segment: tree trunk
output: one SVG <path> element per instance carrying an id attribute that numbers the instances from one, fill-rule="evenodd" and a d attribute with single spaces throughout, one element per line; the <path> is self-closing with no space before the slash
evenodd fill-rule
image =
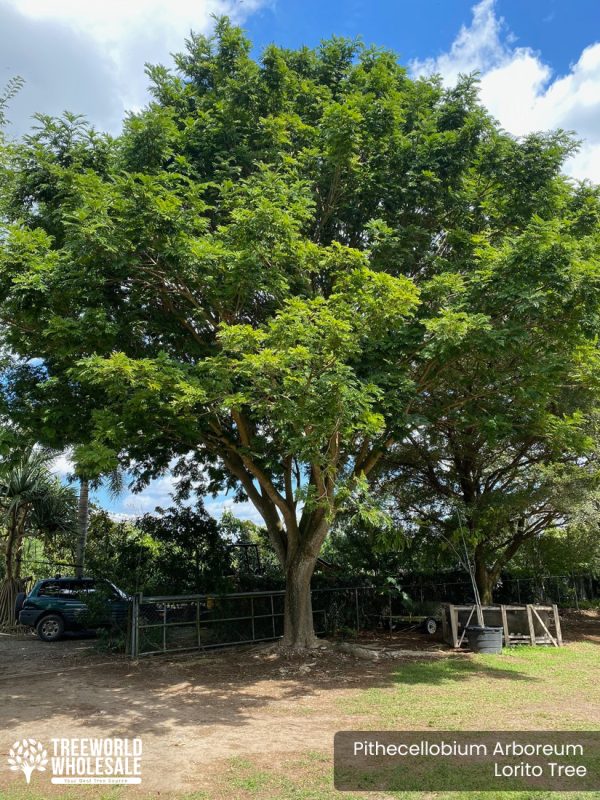
<path id="1" fill-rule="evenodd" d="M 25 589 L 25 582 L 14 578 L 5 578 L 0 584 L 0 628 L 12 628 L 16 624 L 15 613 L 15 604 L 17 594 Z"/>
<path id="2" fill-rule="evenodd" d="M 482 605 L 490 605 L 493 601 L 493 590 L 498 576 L 486 567 L 485 554 L 479 544 L 475 549 L 475 577 Z"/>
<path id="3" fill-rule="evenodd" d="M 11 513 L 10 519 L 8 527 L 6 548 L 5 553 L 5 576 L 8 581 L 12 580 L 14 576 L 14 553 L 17 542 L 18 532 L 18 524 L 17 513 L 14 509 Z"/>
<path id="4" fill-rule="evenodd" d="M 12 580 L 13 576 L 13 559 L 14 535 L 11 531 L 9 533 L 6 545 L 5 558 L 5 576 L 7 580 Z"/>
<path id="5" fill-rule="evenodd" d="M 291 560 L 286 569 L 286 586 L 284 620 L 284 634 L 282 646 L 294 650 L 300 650 L 316 647 L 317 641 L 314 631 L 311 594 L 311 580 L 316 563 L 316 558 L 300 554 Z"/>
<path id="6" fill-rule="evenodd" d="M 76 577 L 80 578 L 84 575 L 85 552 L 89 521 L 89 480 L 81 478 L 80 481 L 80 488 L 78 504 L 78 535 L 76 549 Z"/>
<path id="7" fill-rule="evenodd" d="M 23 556 L 24 538 L 24 534 L 20 534 L 16 542 L 14 564 L 15 564 L 13 577 L 16 579 L 20 579 L 21 575 L 22 560 Z"/>
<path id="8" fill-rule="evenodd" d="M 486 563 L 486 555 L 482 542 L 475 547 L 475 576 L 482 604 L 491 604 L 493 600 L 493 591 L 501 575 L 502 571 L 514 556 L 524 542 L 531 538 L 533 529 L 526 531 L 525 526 L 525 520 L 522 516 L 517 522 L 515 534 L 508 542 L 504 550 L 497 555 L 493 566 L 488 567 Z"/>
<path id="9" fill-rule="evenodd" d="M 15 623 L 15 603 L 17 594 L 23 587 L 16 574 L 16 566 L 21 566 L 16 556 L 18 552 L 20 535 L 24 527 L 24 516 L 21 525 L 17 509 L 13 509 L 9 517 L 5 555 L 5 578 L 0 584 L 0 627 L 12 627 Z"/>
<path id="10" fill-rule="evenodd" d="M 480 593 L 480 597 L 482 605 L 489 605 L 493 604 L 493 582 L 488 577 L 484 587 L 478 586 Z"/>

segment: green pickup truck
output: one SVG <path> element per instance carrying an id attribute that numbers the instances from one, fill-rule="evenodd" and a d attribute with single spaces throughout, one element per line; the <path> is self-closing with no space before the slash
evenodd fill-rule
<path id="1" fill-rule="evenodd" d="M 106 579 L 60 577 L 41 580 L 36 583 L 29 594 L 19 594 L 16 600 L 15 614 L 20 624 L 34 628 L 41 640 L 48 642 L 60 639 L 64 632 L 123 624 L 127 617 L 129 605 L 129 597 Z"/>

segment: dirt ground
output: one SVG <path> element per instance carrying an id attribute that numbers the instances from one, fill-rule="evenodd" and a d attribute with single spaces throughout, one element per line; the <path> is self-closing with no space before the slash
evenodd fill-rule
<path id="1" fill-rule="evenodd" d="M 231 757 L 263 757 L 270 742 L 270 758 L 281 760 L 293 752 L 330 750 L 334 733 L 342 728 L 361 729 L 361 715 L 346 719 L 340 715 L 340 699 L 361 689 L 390 686 L 392 669 L 405 657 L 375 661 L 328 649 L 307 658 L 283 658 L 271 645 L 173 657 L 152 657 L 133 663 L 124 658 L 98 653 L 94 639 L 76 637 L 48 645 L 32 637 L 0 635 L 0 748 L 1 758 L 0 789 L 23 777 L 7 770 L 4 755 L 15 740 L 32 737 L 48 744 L 53 737 L 141 737 L 143 741 L 143 795 L 166 797 L 175 787 L 180 794 L 210 788 L 212 774 Z M 469 657 L 452 653 L 440 642 L 416 633 L 385 635 L 383 642 L 423 658 Z M 564 616 L 564 639 L 600 643 L 600 616 L 585 612 Z M 368 636 L 363 643 L 374 644 Z"/>

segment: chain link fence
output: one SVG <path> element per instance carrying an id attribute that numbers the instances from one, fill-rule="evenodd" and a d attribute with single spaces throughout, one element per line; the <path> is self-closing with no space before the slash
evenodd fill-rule
<path id="1" fill-rule="evenodd" d="M 128 652 L 132 657 L 189 650 L 206 649 L 276 640 L 283 636 L 285 594 L 283 590 L 220 594 L 206 594 L 157 596 L 135 595 L 132 599 L 127 638 Z M 352 635 L 361 630 L 391 629 L 397 619 L 407 614 L 406 595 L 412 599 L 412 612 L 421 616 L 435 615 L 440 602 L 463 603 L 472 601 L 470 584 L 465 581 L 421 581 L 402 582 L 402 593 L 371 587 L 315 588 L 312 592 L 314 625 L 317 635 Z M 575 605 L 600 594 L 598 579 L 593 575 L 575 576 L 547 576 L 531 578 L 514 578 L 500 582 L 494 593 L 494 602 L 523 604 L 544 602 Z"/>
<path id="2" fill-rule="evenodd" d="M 555 603 L 559 605 L 572 605 L 577 609 L 580 602 L 590 602 L 600 597 L 600 576 L 590 573 L 577 574 L 522 576 L 524 577 L 506 576 L 501 578 L 494 589 L 494 603 L 500 604 Z M 459 580 L 451 578 L 446 581 L 440 580 L 439 576 L 432 577 L 424 576 L 409 576 L 405 579 L 400 578 L 399 582 L 406 593 L 417 602 L 432 601 L 441 601 L 455 603 L 464 603 L 473 602 L 473 591 L 469 579 Z"/>

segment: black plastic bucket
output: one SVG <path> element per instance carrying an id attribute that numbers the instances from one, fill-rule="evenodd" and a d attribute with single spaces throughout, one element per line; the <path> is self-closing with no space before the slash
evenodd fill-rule
<path id="1" fill-rule="evenodd" d="M 503 629 L 500 627 L 493 627 L 467 626 L 466 631 L 470 647 L 474 652 L 490 654 L 497 654 L 502 652 Z"/>

